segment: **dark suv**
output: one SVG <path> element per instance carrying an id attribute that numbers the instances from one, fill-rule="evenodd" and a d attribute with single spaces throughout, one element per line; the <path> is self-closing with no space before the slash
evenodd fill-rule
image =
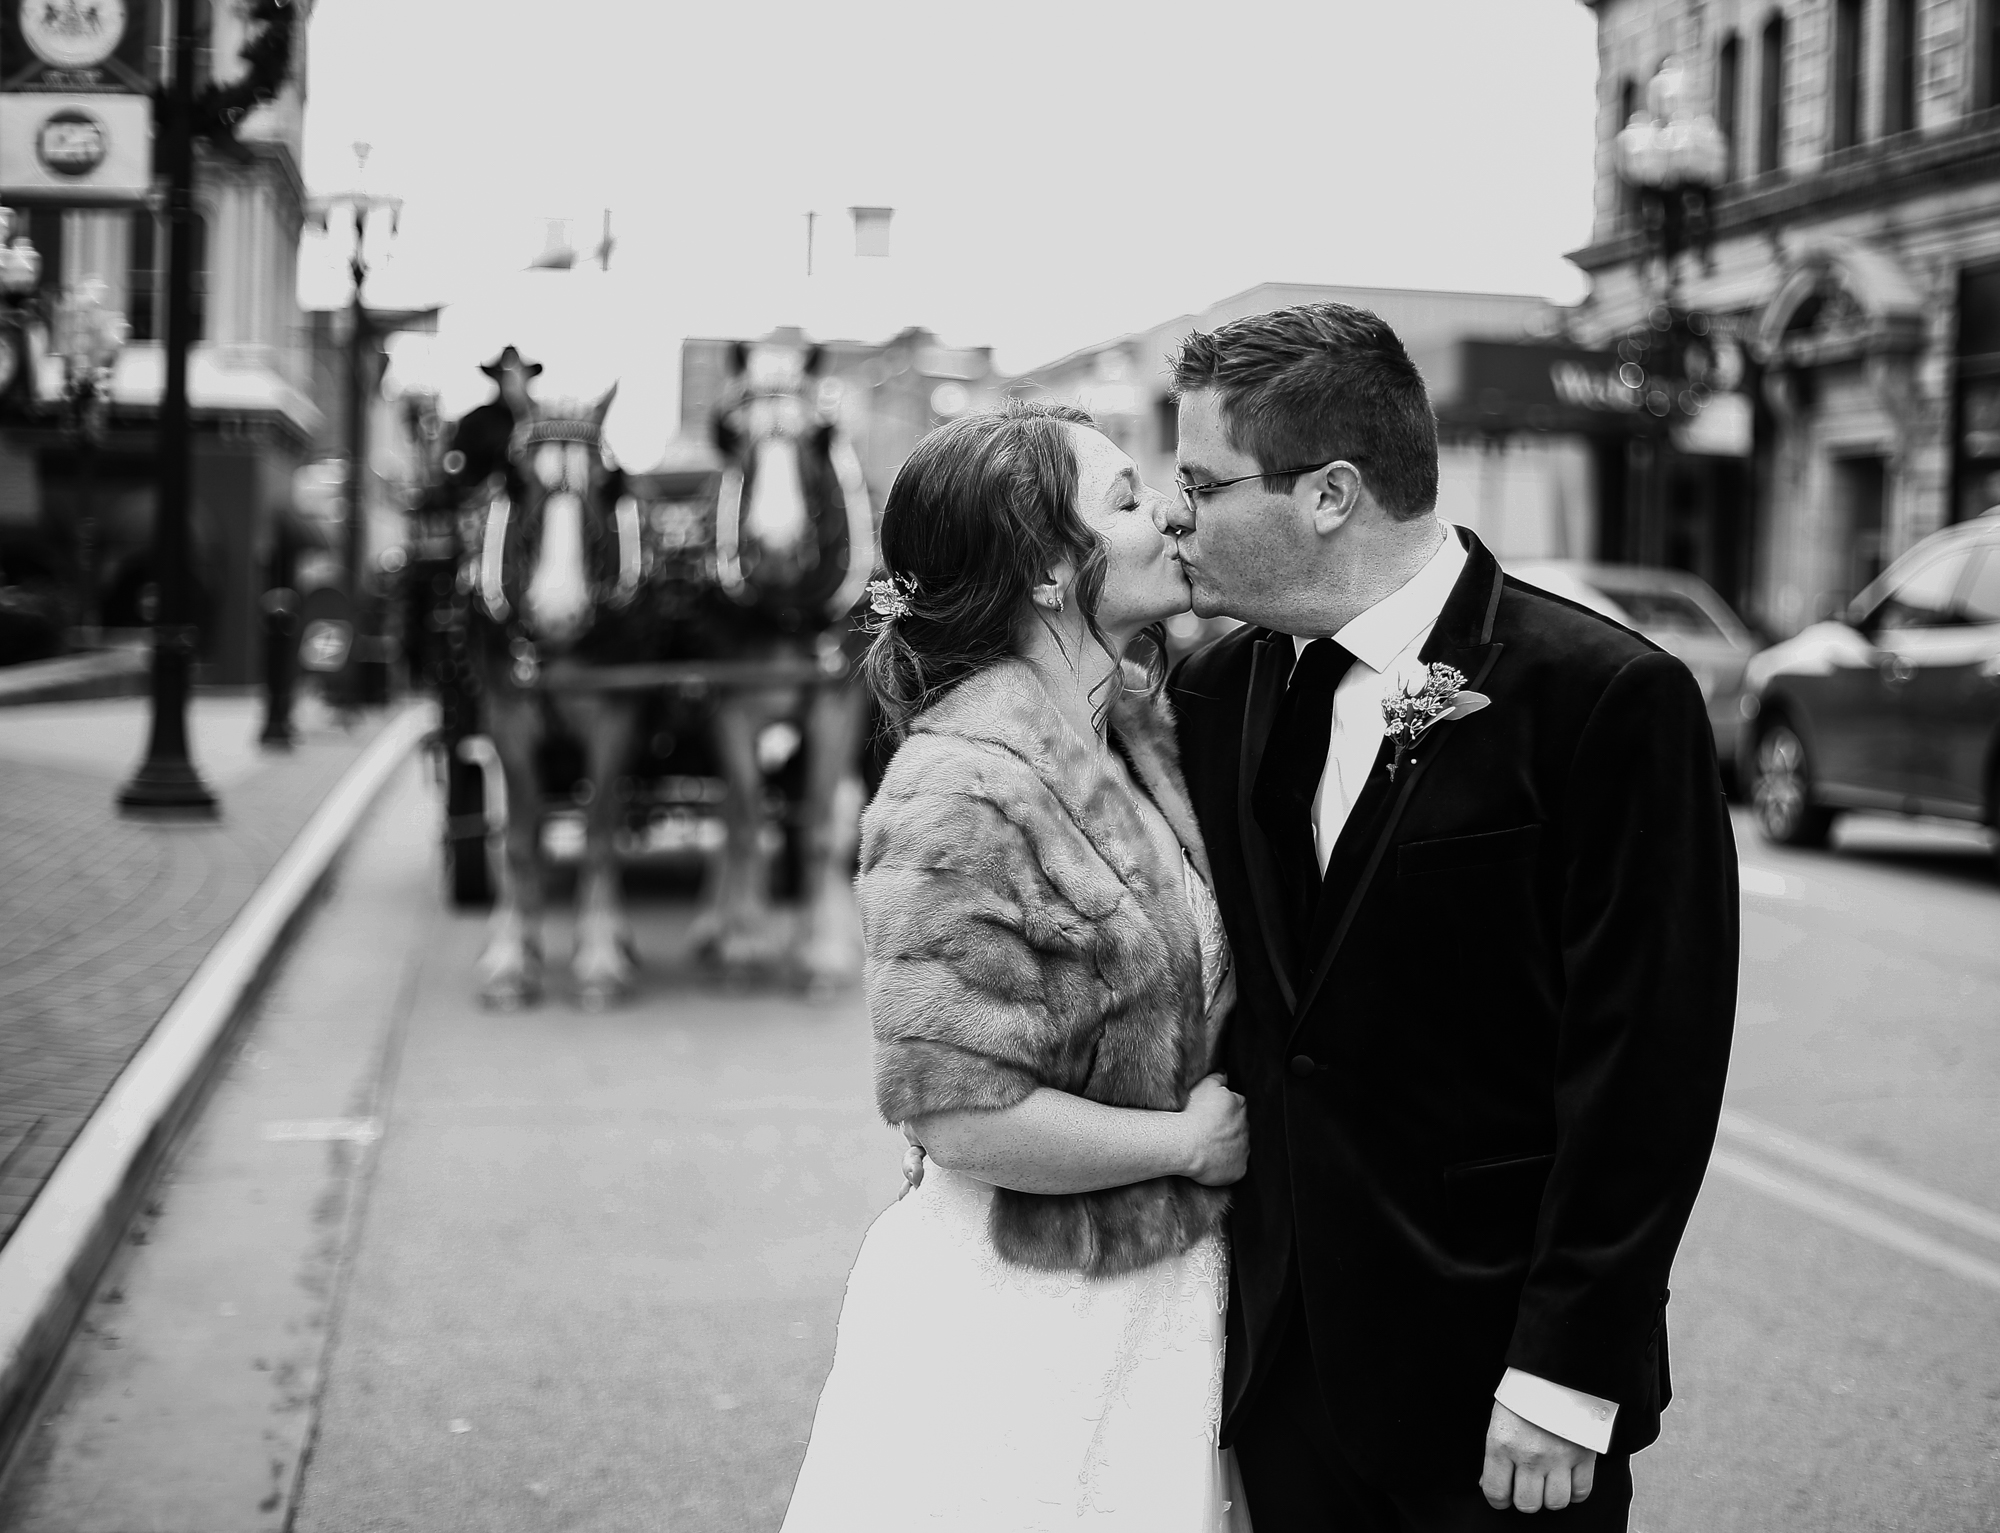
<path id="1" fill-rule="evenodd" d="M 1840 810 L 1857 809 L 1937 816 L 1993 826 L 2000 817 L 2000 508 L 1973 521 L 1943 530 L 1917 545 L 1855 599 L 1844 620 L 1818 623 L 1752 659 L 1747 672 L 1741 759 L 1752 764 L 1755 815 L 1766 838 L 1789 845 L 1821 845 Z"/>

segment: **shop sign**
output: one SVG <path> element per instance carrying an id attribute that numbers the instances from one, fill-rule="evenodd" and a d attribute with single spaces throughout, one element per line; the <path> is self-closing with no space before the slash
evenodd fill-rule
<path id="1" fill-rule="evenodd" d="M 1617 355 L 1560 342 L 1469 340 L 1460 343 L 1458 399 L 1441 406 L 1440 415 L 1454 424 L 1492 431 L 1524 430 L 1623 434 L 1631 430 L 1644 405 L 1638 391 L 1621 382 Z"/>
<path id="2" fill-rule="evenodd" d="M 140 201 L 152 186 L 152 104 L 147 96 L 100 93 L 28 92 L 0 94 L 0 201 L 53 201 L 76 205 L 113 204 Z"/>

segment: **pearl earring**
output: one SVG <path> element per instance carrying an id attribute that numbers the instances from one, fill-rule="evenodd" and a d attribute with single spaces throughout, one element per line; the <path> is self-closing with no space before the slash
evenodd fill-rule
<path id="1" fill-rule="evenodd" d="M 1053 592 L 1051 598 L 1047 604 L 1050 610 L 1057 612 L 1063 612 L 1065 604 L 1062 593 L 1058 590 Z"/>

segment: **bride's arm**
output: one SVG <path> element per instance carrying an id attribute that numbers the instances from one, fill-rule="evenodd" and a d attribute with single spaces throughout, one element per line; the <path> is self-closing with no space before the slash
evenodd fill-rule
<path id="1" fill-rule="evenodd" d="M 1247 1163 L 1248 1137 L 1243 1101 L 1214 1075 L 1197 1084 L 1184 1110 L 1173 1112 L 1113 1107 L 1044 1086 L 1005 1108 L 940 1112 L 910 1120 L 909 1132 L 937 1164 L 993 1184 L 1035 1194 L 1075 1193 L 1126 1185 L 1168 1175 L 1186 1176 L 1209 1186 L 1227 1185 L 1241 1179 Z"/>

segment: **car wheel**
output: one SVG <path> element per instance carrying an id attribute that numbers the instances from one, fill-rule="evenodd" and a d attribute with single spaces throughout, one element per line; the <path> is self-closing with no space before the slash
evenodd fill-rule
<path id="1" fill-rule="evenodd" d="M 1752 803 L 1759 830 L 1767 840 L 1787 846 L 1816 847 L 1826 844 L 1835 813 L 1812 802 L 1810 764 L 1804 741 L 1789 725 L 1779 721 L 1765 730 L 1758 741 Z"/>
<path id="2" fill-rule="evenodd" d="M 1988 790 L 1988 801 L 1994 838 L 1992 847 L 1996 879 L 2000 879 L 2000 760 L 1996 760 Z"/>

